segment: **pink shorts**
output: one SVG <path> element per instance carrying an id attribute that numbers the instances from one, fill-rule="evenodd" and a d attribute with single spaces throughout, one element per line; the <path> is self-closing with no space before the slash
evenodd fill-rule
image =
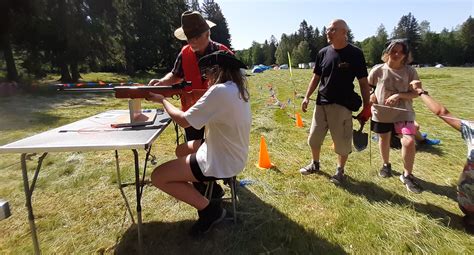
<path id="1" fill-rule="evenodd" d="M 395 122 L 394 125 L 395 132 L 398 134 L 407 135 L 415 135 L 416 133 L 416 127 L 414 123 L 414 121 L 402 121 L 400 122 Z"/>

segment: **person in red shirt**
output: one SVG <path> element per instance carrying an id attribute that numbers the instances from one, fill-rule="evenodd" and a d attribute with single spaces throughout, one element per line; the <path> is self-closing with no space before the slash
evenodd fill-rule
<path id="1" fill-rule="evenodd" d="M 163 86 L 177 84 L 186 81 L 191 82 L 190 94 L 185 97 L 181 97 L 181 110 L 185 111 L 195 104 L 208 88 L 208 80 L 204 78 L 199 69 L 198 60 L 202 57 L 211 53 L 221 50 L 227 51 L 233 55 L 233 52 L 224 45 L 213 41 L 209 38 L 211 33 L 210 29 L 216 25 L 212 22 L 204 19 L 200 13 L 196 11 L 187 11 L 181 14 L 181 27 L 177 28 L 174 33 L 176 38 L 183 41 L 187 41 L 187 45 L 183 46 L 175 61 L 174 68 L 162 78 L 158 79 L 153 79 L 147 84 L 150 86 Z M 190 126 L 185 129 L 185 137 L 187 141 L 200 140 L 204 139 L 204 133 L 205 127 L 197 129 Z M 181 157 L 188 154 L 193 148 L 178 146 L 176 150 L 176 156 Z M 222 197 L 224 193 L 223 189 L 218 185 L 214 185 L 212 197 L 217 198 Z M 193 184 L 203 195 L 206 188 L 205 183 L 198 182 Z"/>

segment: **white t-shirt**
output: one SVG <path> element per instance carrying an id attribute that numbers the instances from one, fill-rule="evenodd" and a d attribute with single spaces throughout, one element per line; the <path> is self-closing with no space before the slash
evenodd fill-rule
<path id="1" fill-rule="evenodd" d="M 228 178 L 236 175 L 243 170 L 246 164 L 248 156 L 250 128 L 251 126 L 251 117 L 250 104 L 241 99 L 237 85 L 233 81 L 229 81 L 222 84 L 216 84 L 210 87 L 206 93 L 189 109 L 184 113 L 184 117 L 192 127 L 199 129 L 206 125 L 206 132 L 205 141 L 199 148 L 196 154 L 196 158 L 204 176 L 220 178 Z"/>
<path id="2" fill-rule="evenodd" d="M 390 68 L 387 64 L 381 64 L 372 68 L 368 77 L 369 84 L 376 86 L 375 93 L 377 100 L 377 104 L 384 105 L 387 98 L 394 94 L 408 92 L 413 90 L 409 83 L 414 80 L 419 80 L 418 75 L 415 68 L 408 65 L 406 65 L 402 68 L 398 70 Z M 372 111 L 372 119 L 377 122 L 388 123 L 393 123 L 401 121 L 415 121 L 415 114 L 413 108 L 411 99 L 401 99 L 394 107 L 409 110 L 407 111 L 402 111 L 379 106 L 373 104 Z"/>

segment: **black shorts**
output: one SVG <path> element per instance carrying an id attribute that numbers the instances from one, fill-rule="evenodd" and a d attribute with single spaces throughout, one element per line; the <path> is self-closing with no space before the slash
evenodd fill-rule
<path id="1" fill-rule="evenodd" d="M 187 128 L 185 128 L 185 131 L 186 141 L 199 140 L 204 138 L 204 132 L 205 128 L 204 127 L 198 130 L 191 126 Z"/>
<path id="2" fill-rule="evenodd" d="M 379 134 L 391 132 L 395 131 L 394 130 L 394 124 L 392 123 L 386 123 L 378 122 L 371 120 L 371 130 L 376 133 Z"/>
<path id="3" fill-rule="evenodd" d="M 190 167 L 194 177 L 199 181 L 202 182 L 213 181 L 218 179 L 219 178 L 204 176 L 200 167 L 198 163 L 196 158 L 196 154 L 195 153 L 190 155 Z"/>

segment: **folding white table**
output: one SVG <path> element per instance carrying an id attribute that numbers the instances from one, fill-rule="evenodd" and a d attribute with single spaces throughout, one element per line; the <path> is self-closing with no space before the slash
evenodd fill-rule
<path id="1" fill-rule="evenodd" d="M 136 198 L 137 203 L 136 208 L 138 225 L 138 242 L 139 252 L 142 253 L 142 244 L 141 227 L 142 229 L 141 201 L 147 164 L 150 154 L 152 144 L 157 137 L 161 134 L 171 121 L 169 115 L 161 110 L 157 110 L 157 115 L 154 124 L 146 126 L 127 127 L 119 128 L 112 128 L 111 124 L 115 122 L 118 117 L 129 114 L 129 110 L 112 110 L 103 113 L 26 138 L 0 147 L 0 153 L 20 153 L 24 188 L 26 199 L 26 206 L 28 210 L 28 216 L 35 254 L 40 254 L 39 244 L 31 200 L 35 185 L 43 160 L 49 152 L 67 152 L 88 151 L 115 150 L 116 166 L 119 187 L 133 221 L 135 222 L 126 197 L 122 189 L 125 184 L 121 184 L 119 163 L 118 150 L 132 150 L 134 157 Z M 30 181 L 27 171 L 27 161 L 32 155 L 42 153 L 38 160 L 35 172 L 30 185 Z M 144 164 L 142 177 L 140 179 L 140 171 L 138 154 L 137 149 L 144 149 L 146 153 Z"/>

